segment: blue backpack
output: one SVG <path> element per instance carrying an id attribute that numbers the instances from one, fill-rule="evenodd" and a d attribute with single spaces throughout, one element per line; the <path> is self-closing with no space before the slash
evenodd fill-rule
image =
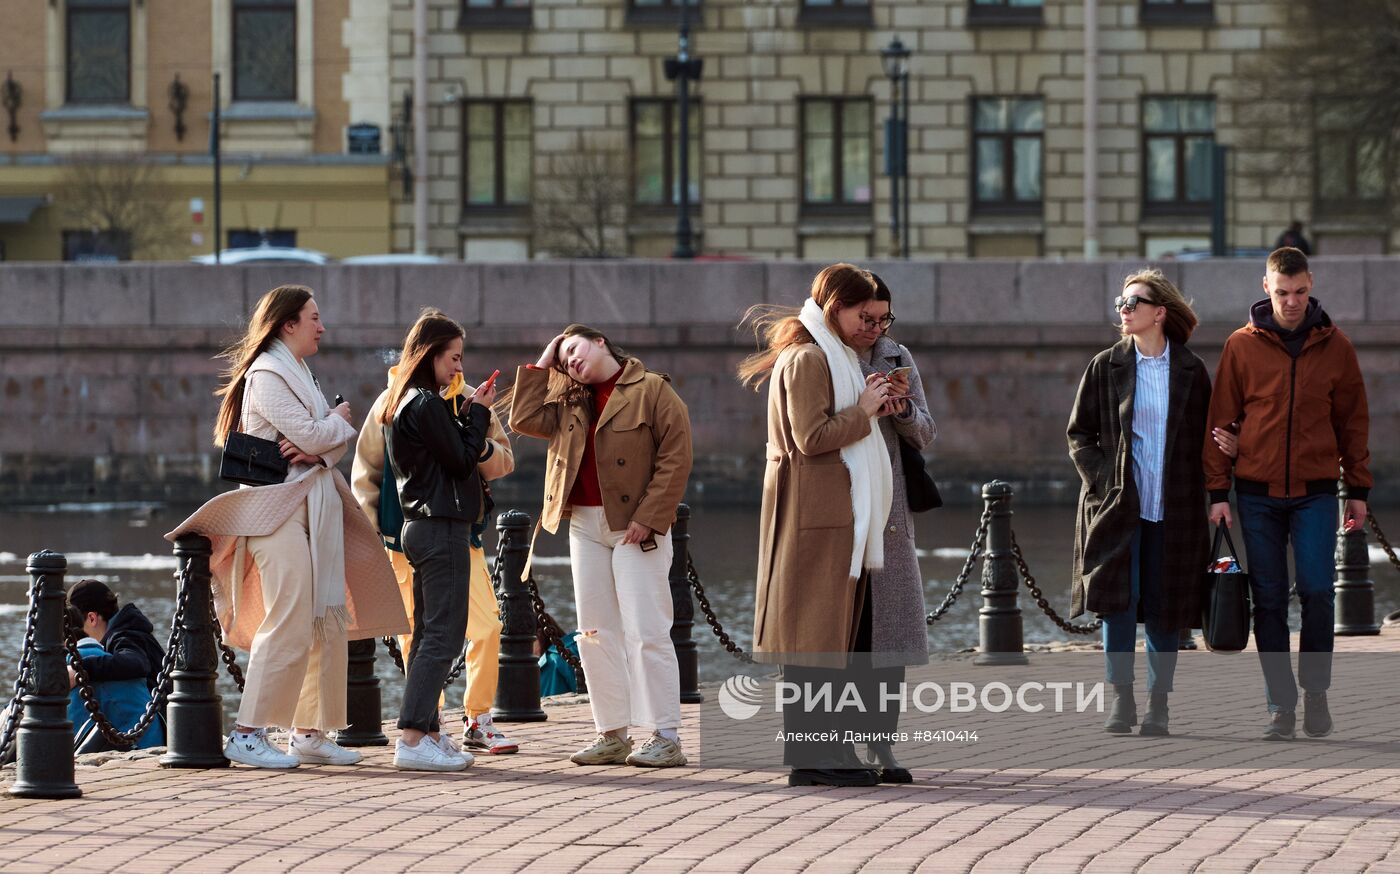
<path id="1" fill-rule="evenodd" d="M 405 521 L 399 496 L 397 483 L 392 464 L 386 449 L 381 480 L 381 486 L 378 505 L 378 525 L 382 540 L 386 548 L 402 553 L 401 537 L 402 529 Z"/>

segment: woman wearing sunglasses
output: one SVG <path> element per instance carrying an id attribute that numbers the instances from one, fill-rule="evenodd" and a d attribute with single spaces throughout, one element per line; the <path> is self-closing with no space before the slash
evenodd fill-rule
<path id="1" fill-rule="evenodd" d="M 1073 615 L 1091 611 L 1102 617 L 1107 680 L 1115 694 L 1105 731 L 1125 735 L 1138 723 L 1133 674 L 1137 622 L 1146 624 L 1148 706 L 1139 734 L 1164 737 L 1168 732 L 1168 694 L 1172 688 L 1180 630 L 1199 623 L 1198 580 L 1207 563 L 1209 548 L 1202 457 L 1211 384 L 1204 363 L 1185 346 L 1198 320 L 1186 298 L 1159 270 L 1142 270 L 1127 277 L 1113 309 L 1120 319 L 1121 341 L 1093 357 L 1082 379 L 1067 428 L 1069 454 L 1082 479 L 1072 574 Z"/>

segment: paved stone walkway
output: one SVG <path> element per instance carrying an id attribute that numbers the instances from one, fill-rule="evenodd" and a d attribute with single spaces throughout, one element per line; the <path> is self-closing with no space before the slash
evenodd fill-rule
<path id="1" fill-rule="evenodd" d="M 692 767 L 671 771 L 574 767 L 565 757 L 592 735 L 586 704 L 548 706 L 548 722 L 508 727 L 523 746 L 519 755 L 480 758 L 462 775 L 406 774 L 392 769 L 390 748 L 368 749 L 364 766 L 303 768 L 281 774 L 238 766 L 216 771 L 163 771 L 150 756 L 114 759 L 77 768 L 84 798 L 67 802 L 0 798 L 0 870 L 9 874 L 46 871 L 362 871 L 384 874 L 401 871 L 713 871 L 1040 872 L 1400 872 L 1400 771 L 1391 755 L 1387 767 L 1207 767 L 1190 761 L 1191 738 L 1113 739 L 1093 730 L 1079 733 L 1079 744 L 1156 742 L 1162 752 L 1159 767 L 919 769 L 914 785 L 853 789 L 789 788 L 783 772 Z M 1325 741 L 1297 740 L 1316 749 L 1400 740 L 1400 720 L 1391 719 L 1386 737 L 1349 738 L 1346 725 Z M 1339 651 L 1400 651 L 1400 633 L 1339 640 Z M 682 734 L 688 748 L 697 749 L 697 706 L 689 705 Z"/>

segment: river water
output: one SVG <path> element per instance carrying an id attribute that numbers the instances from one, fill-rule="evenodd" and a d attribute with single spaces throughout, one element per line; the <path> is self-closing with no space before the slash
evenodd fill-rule
<path id="1" fill-rule="evenodd" d="M 166 640 L 173 607 L 175 561 L 163 536 L 194 508 L 186 506 L 144 505 L 62 505 L 34 510 L 0 513 L 0 699 L 0 706 L 10 697 L 25 618 L 28 580 L 24 567 L 28 554 L 45 548 L 64 553 L 69 563 L 68 586 L 85 577 L 106 581 L 123 601 L 135 600 L 157 627 L 157 638 Z M 746 650 L 751 644 L 758 523 L 756 507 L 694 506 L 690 542 L 697 570 L 724 629 Z M 1067 614 L 1069 569 L 1074 530 L 1074 508 L 1066 506 L 1029 506 L 1016 509 L 1012 524 L 1029 565 L 1054 609 Z M 917 516 L 919 554 L 929 609 L 939 606 L 965 562 L 980 512 L 979 507 L 950 507 Z M 541 535 L 534 572 L 547 608 L 566 630 L 576 627 L 565 536 Z M 934 651 L 956 651 L 977 645 L 980 565 L 953 609 L 929 630 L 929 644 Z M 720 681 L 731 675 L 732 658 L 722 650 L 697 609 L 694 637 L 699 643 L 700 681 Z M 1371 546 L 1378 617 L 1400 608 L 1400 585 L 1377 547 Z M 1022 589 L 1024 636 L 1028 643 L 1064 640 L 1067 635 L 1055 627 Z M 385 718 L 396 714 L 403 681 L 382 649 L 377 669 L 383 684 Z M 226 676 L 219 682 L 227 711 L 236 709 L 237 689 Z M 461 705 L 462 679 L 448 695 L 450 706 Z M 488 558 L 494 553 L 494 530 L 487 539 Z M 1400 514 L 1381 510 L 1382 520 Z"/>

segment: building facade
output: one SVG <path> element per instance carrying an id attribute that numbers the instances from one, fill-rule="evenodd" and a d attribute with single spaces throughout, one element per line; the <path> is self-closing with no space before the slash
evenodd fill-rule
<path id="1" fill-rule="evenodd" d="M 28 0 L 8 4 L 0 36 L 0 95 L 0 256 L 8 260 L 181 259 L 213 250 L 213 181 L 210 153 L 213 74 L 221 74 L 222 245 L 290 244 L 340 255 L 387 252 L 391 244 L 387 144 L 373 143 L 373 126 L 388 133 L 388 7 L 380 0 Z M 348 131 L 368 132 L 353 149 Z"/>
<path id="2" fill-rule="evenodd" d="M 0 259 L 182 258 L 214 249 L 209 141 L 213 72 L 222 75 L 223 245 L 289 244 L 343 256 L 415 249 L 413 174 L 427 182 L 426 250 L 440 256 L 485 260 L 597 255 L 666 256 L 673 250 L 681 182 L 681 118 L 664 62 L 675 53 L 682 0 L 427 0 L 427 160 L 417 167 L 409 108 L 415 59 L 414 0 L 29 0 L 11 5 L 0 37 Z M 1319 105 L 1308 124 L 1280 123 L 1287 94 L 1260 93 L 1259 60 L 1286 45 L 1288 4 L 1280 0 L 1097 0 L 1097 28 L 1085 28 L 1083 1 L 1032 0 L 690 0 L 691 52 L 705 64 L 689 109 L 688 199 L 699 253 L 719 257 L 871 258 L 894 253 L 886 128 L 893 90 L 880 54 L 896 37 L 907 49 L 907 169 L 899 220 L 912 257 L 1151 257 L 1209 246 L 1214 179 L 1222 179 L 1228 244 L 1235 249 L 1267 248 L 1291 221 L 1304 221 L 1317 253 L 1387 253 L 1400 245 L 1389 202 L 1387 135 L 1356 130 L 1345 100 Z M 1228 147 L 1221 175 L 1215 169 L 1216 146 Z"/>
<path id="3" fill-rule="evenodd" d="M 896 36 L 909 50 L 908 248 L 914 257 L 1082 257 L 1085 253 L 1085 4 L 1068 0 L 693 0 L 692 52 L 704 62 L 692 124 L 691 191 L 700 253 L 752 257 L 863 258 L 891 252 L 890 193 L 883 146 L 892 90 L 879 53 Z M 661 256 L 672 251 L 679 190 L 676 86 L 664 76 L 663 59 L 676 54 L 680 0 L 425 0 L 429 7 L 429 251 L 460 258 L 525 258 L 552 254 L 547 234 L 562 202 L 597 196 L 617 254 Z M 1280 0 L 1098 0 L 1095 98 L 1097 251 L 1105 257 L 1134 258 L 1209 247 L 1214 145 L 1224 145 L 1227 242 L 1235 248 L 1269 247 L 1291 220 L 1306 221 L 1317 252 L 1384 253 L 1400 242 L 1387 213 L 1381 141 L 1347 129 L 1345 108 L 1325 107 L 1300 143 L 1283 147 L 1249 82 L 1252 63 L 1282 45 L 1288 5 Z M 413 0 L 391 0 L 391 98 L 397 106 L 413 83 Z M 412 195 L 396 185 L 393 219 L 395 249 L 413 248 Z"/>

